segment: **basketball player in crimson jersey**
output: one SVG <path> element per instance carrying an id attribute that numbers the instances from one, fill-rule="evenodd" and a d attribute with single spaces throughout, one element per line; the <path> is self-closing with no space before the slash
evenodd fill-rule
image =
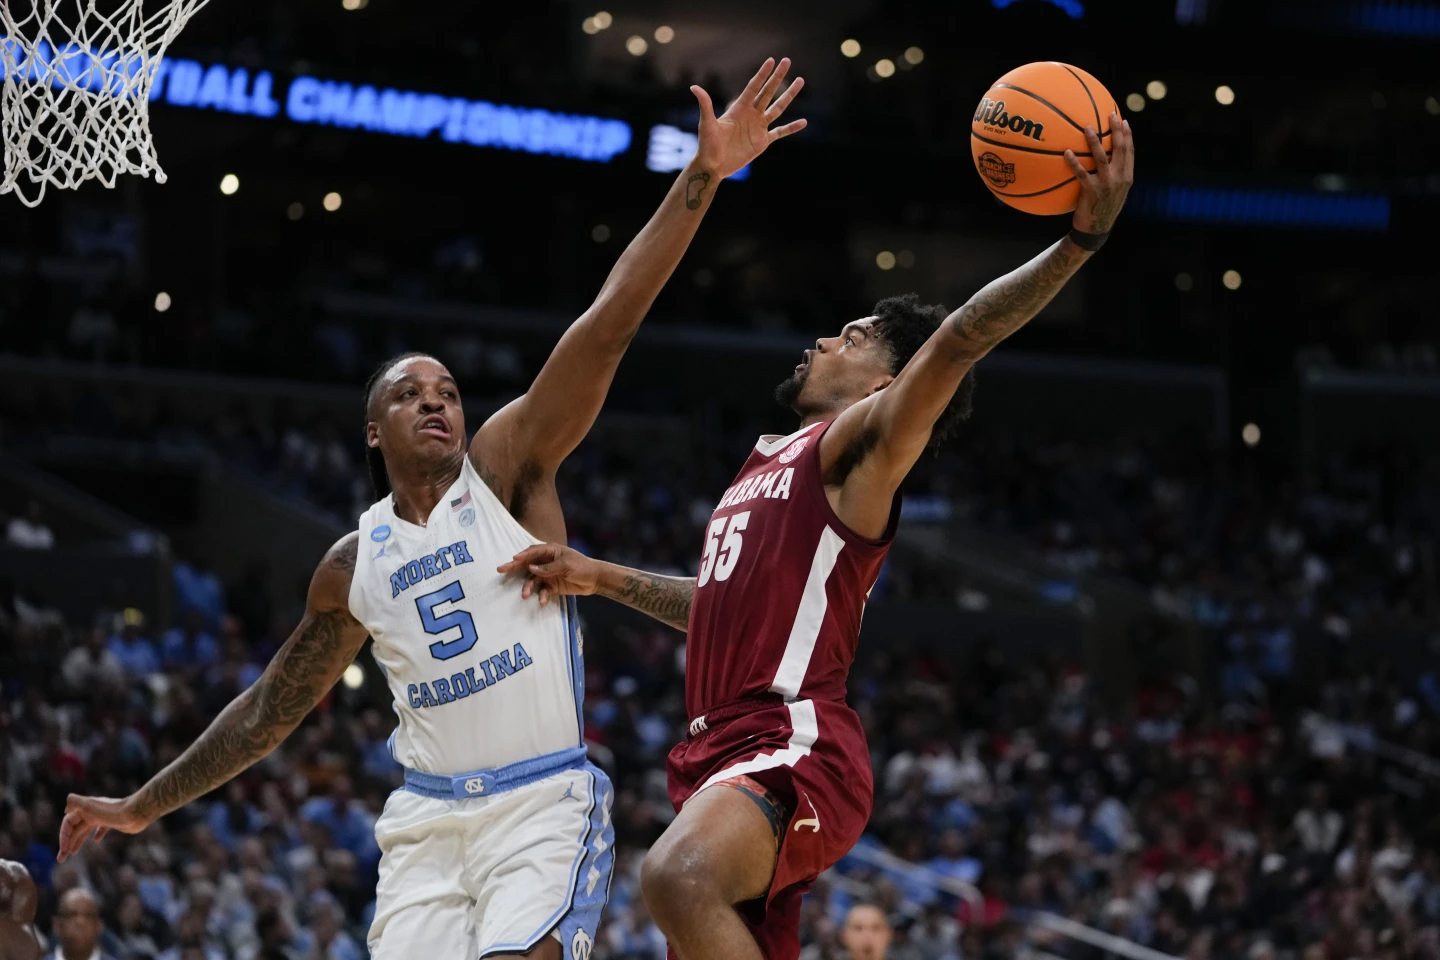
<path id="1" fill-rule="evenodd" d="M 1091 175 L 1068 150 L 1065 158 L 1083 188 L 1070 234 L 1027 264 L 988 285 L 955 313 L 920 304 L 914 294 L 882 300 L 871 316 L 847 324 L 836 337 L 820 339 L 776 395 L 802 418 L 800 429 L 785 437 L 762 437 L 708 524 L 697 578 L 663 577 L 594 560 L 552 543 L 525 549 L 499 571 L 524 574 L 523 595 L 546 603 L 555 595 L 599 593 L 688 632 L 686 688 L 689 734 L 668 756 L 669 790 L 678 814 L 645 859 L 641 886 L 651 911 L 680 960 L 795 960 L 801 896 L 817 876 L 849 851 L 866 826 L 874 794 L 868 750 L 859 719 L 844 700 L 864 606 L 898 524 L 901 483 L 926 447 L 950 433 L 970 412 L 974 363 L 1039 312 L 1105 241 L 1133 181 L 1134 152 L 1130 126 L 1112 113 L 1113 153 L 1108 159 L 1095 129 L 1086 129 L 1096 171 Z"/>

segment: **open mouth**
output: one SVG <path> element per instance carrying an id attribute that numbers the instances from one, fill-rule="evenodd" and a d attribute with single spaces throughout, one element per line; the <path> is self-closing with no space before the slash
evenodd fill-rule
<path id="1" fill-rule="evenodd" d="M 448 440 L 451 434 L 448 422 L 441 415 L 427 417 L 421 421 L 419 428 L 420 433 L 428 433 Z"/>

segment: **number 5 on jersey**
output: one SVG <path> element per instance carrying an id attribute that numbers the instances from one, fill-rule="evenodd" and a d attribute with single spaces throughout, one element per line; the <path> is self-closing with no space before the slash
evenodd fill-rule
<path id="1" fill-rule="evenodd" d="M 746 511 L 727 518 L 715 518 L 709 526 L 702 558 L 702 563 L 697 580 L 697 587 L 704 587 L 713 578 L 716 582 L 728 580 L 737 562 L 743 545 L 741 533 L 747 527 L 750 511 Z"/>
<path id="2" fill-rule="evenodd" d="M 438 635 L 459 628 L 460 637 L 447 641 L 437 641 L 428 645 L 433 657 L 440 660 L 446 660 L 469 651 L 478 642 L 478 635 L 473 618 L 469 612 L 457 608 L 436 617 L 435 608 L 445 602 L 455 602 L 465 598 L 461 583 L 457 580 L 438 590 L 417 598 L 415 602 L 424 629 L 427 634 Z"/>

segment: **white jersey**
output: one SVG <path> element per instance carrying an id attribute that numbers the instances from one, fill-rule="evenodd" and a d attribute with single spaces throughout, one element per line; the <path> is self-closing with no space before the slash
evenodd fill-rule
<path id="1" fill-rule="evenodd" d="M 522 600 L 519 582 L 495 572 L 520 550 L 539 542 L 527 533 L 480 478 L 466 456 L 460 476 L 421 527 L 397 517 L 390 497 L 375 504 L 360 517 L 357 562 L 349 598 L 350 610 L 374 639 L 373 654 L 384 670 L 395 701 L 400 724 L 391 742 L 392 754 L 406 767 L 429 773 L 452 775 L 502 766 L 583 745 L 581 641 L 573 601 L 542 606 L 534 599 Z"/>

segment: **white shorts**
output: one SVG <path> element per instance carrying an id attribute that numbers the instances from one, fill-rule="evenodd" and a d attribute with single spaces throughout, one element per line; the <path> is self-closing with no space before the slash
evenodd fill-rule
<path id="1" fill-rule="evenodd" d="M 612 786 L 603 771 L 588 763 L 490 797 L 438 799 L 400 789 L 391 795 L 375 827 L 381 854 L 375 915 L 368 937 L 371 960 L 473 960 L 497 954 L 524 954 L 549 934 L 560 941 L 565 960 L 589 960 L 613 868 Z"/>

